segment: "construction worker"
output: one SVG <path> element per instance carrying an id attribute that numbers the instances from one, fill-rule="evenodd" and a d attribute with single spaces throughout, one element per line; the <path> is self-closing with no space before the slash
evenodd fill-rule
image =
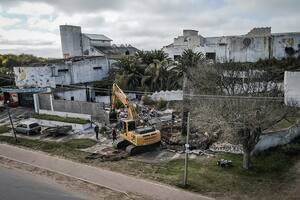
<path id="1" fill-rule="evenodd" d="M 112 134 L 113 144 L 117 138 L 116 131 L 113 127 L 112 132 Z"/>
<path id="2" fill-rule="evenodd" d="M 99 138 L 99 127 L 97 124 L 94 128 L 94 130 L 96 135 L 96 139 L 98 142 Z"/>

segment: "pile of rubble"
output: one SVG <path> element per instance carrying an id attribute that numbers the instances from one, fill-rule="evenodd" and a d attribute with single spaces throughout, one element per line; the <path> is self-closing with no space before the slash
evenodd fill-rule
<path id="1" fill-rule="evenodd" d="M 236 145 L 225 142 L 226 143 L 215 143 L 210 146 L 209 149 L 210 150 L 214 152 L 223 152 L 237 154 L 243 154 L 243 150 L 242 145 Z"/>

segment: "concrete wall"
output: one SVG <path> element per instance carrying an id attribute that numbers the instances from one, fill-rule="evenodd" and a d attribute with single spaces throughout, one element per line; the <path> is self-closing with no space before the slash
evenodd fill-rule
<path id="1" fill-rule="evenodd" d="M 60 92 L 56 92 L 55 95 L 57 97 L 62 100 L 72 100 L 72 96 L 74 101 L 87 101 L 87 99 L 86 90 L 84 89 L 78 89 L 74 90 L 68 90 Z"/>
<path id="2" fill-rule="evenodd" d="M 38 94 L 39 109 L 50 110 L 51 110 L 50 95 L 51 94 Z"/>
<path id="3" fill-rule="evenodd" d="M 55 87 L 55 77 L 52 76 L 52 71 L 51 67 L 14 67 L 15 80 L 16 86 L 21 88 L 26 87 Z"/>
<path id="4" fill-rule="evenodd" d="M 106 122 L 108 123 L 108 113 L 104 110 L 103 105 L 102 103 L 83 102 L 79 101 L 56 100 L 52 98 L 52 102 L 51 104 L 50 97 L 51 99 L 50 94 L 39 94 L 39 109 L 44 110 L 48 110 L 57 112 L 72 113 L 84 114 L 92 116 L 92 120 L 96 120 Z"/>
<path id="5" fill-rule="evenodd" d="M 77 56 L 82 56 L 83 54 L 82 44 L 81 33 L 81 27 L 77 26 L 65 25 L 61 25 L 60 28 L 60 32 L 62 49 L 63 57 L 65 58 Z"/>
<path id="6" fill-rule="evenodd" d="M 291 104 L 300 107 L 300 72 L 292 72 L 286 71 L 284 77 L 284 96 L 285 104 Z"/>
<path id="7" fill-rule="evenodd" d="M 60 60 L 55 63 L 51 64 L 43 64 L 32 67 L 31 66 L 21 67 L 14 67 L 15 77 L 15 82 L 17 87 L 48 87 L 55 88 L 57 84 L 62 85 L 66 85 L 82 83 L 86 83 L 101 80 L 107 76 L 109 71 L 109 64 L 108 60 L 104 57 L 94 57 L 84 58 L 80 60 L 76 61 L 68 60 Z"/>
<path id="8" fill-rule="evenodd" d="M 293 126 L 287 130 L 274 133 L 270 133 L 266 135 L 262 135 L 259 141 L 252 152 L 252 154 L 256 154 L 257 153 L 268 149 L 274 147 L 287 144 L 289 143 L 297 137 L 300 136 L 300 127 L 298 126 Z"/>
<path id="9" fill-rule="evenodd" d="M 64 112 L 79 113 L 83 114 L 87 114 L 91 115 L 93 119 L 104 121 L 105 121 L 108 119 L 107 114 L 104 109 L 103 106 L 103 104 L 97 103 L 86 102 L 70 101 L 59 100 L 55 100 L 54 99 L 53 104 L 54 111 Z"/>

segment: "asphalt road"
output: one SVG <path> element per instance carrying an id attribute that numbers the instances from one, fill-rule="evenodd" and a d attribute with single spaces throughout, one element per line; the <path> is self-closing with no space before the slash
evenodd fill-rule
<path id="1" fill-rule="evenodd" d="M 19 171 L 12 169 L 8 169 L 0 166 L 0 200 L 22 200 L 26 199 L 33 200 L 52 200 L 56 199 L 63 200 L 81 200 L 81 198 L 75 197 L 74 194 L 69 193 L 61 188 L 62 186 L 37 176 L 32 175 L 28 173 Z"/>

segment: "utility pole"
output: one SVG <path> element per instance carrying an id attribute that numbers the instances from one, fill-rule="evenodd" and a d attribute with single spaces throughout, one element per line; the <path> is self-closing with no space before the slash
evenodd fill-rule
<path id="1" fill-rule="evenodd" d="M 9 102 L 8 100 L 6 105 L 8 114 L 12 129 L 14 136 L 16 142 L 18 142 L 16 134 L 13 123 L 10 112 L 8 104 L 9 104 Z"/>
<path id="2" fill-rule="evenodd" d="M 187 133 L 186 137 L 185 152 L 185 161 L 184 176 L 183 185 L 186 186 L 187 186 L 188 172 L 188 162 L 189 146 L 190 148 L 189 144 L 189 140 L 190 128 L 190 112 L 188 112 L 187 115 Z"/>

